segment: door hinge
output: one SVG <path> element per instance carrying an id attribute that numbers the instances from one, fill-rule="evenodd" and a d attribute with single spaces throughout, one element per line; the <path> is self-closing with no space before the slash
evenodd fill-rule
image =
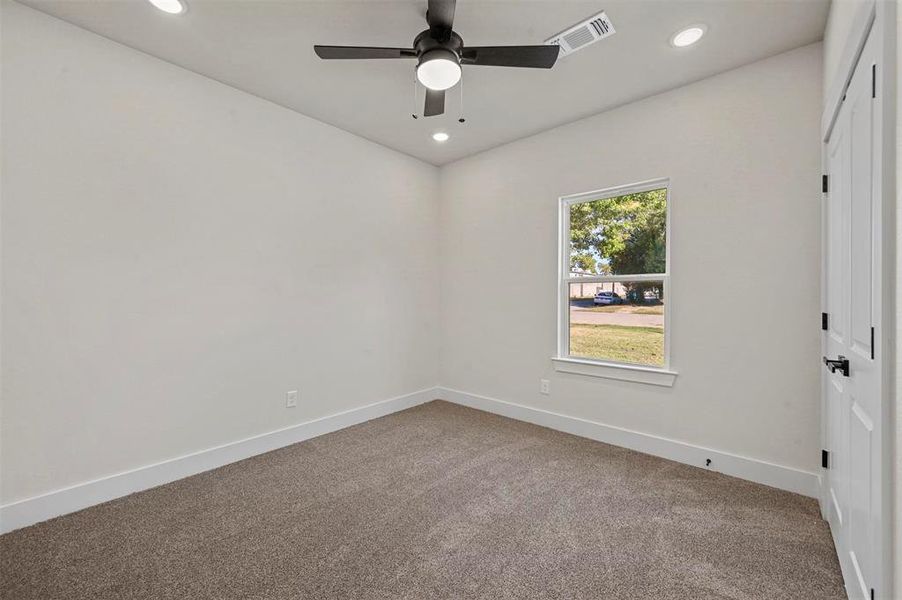
<path id="1" fill-rule="evenodd" d="M 871 359 L 873 360 L 875 357 L 875 330 L 873 326 L 870 329 L 870 339 Z"/>
<path id="2" fill-rule="evenodd" d="M 822 450 L 821 459 L 822 468 L 827 469 L 829 464 L 829 452 L 826 450 Z"/>
<path id="3" fill-rule="evenodd" d="M 823 176 L 822 174 L 822 193 L 828 193 L 828 175 L 824 174 Z"/>
<path id="4" fill-rule="evenodd" d="M 876 98 L 876 64 L 872 64 L 872 98 Z"/>
<path id="5" fill-rule="evenodd" d="M 828 330 L 828 313 L 824 312 L 822 312 L 821 319 L 821 329 L 825 331 Z"/>

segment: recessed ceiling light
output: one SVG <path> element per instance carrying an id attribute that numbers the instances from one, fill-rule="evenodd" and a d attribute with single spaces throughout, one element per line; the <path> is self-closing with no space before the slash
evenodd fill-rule
<path id="1" fill-rule="evenodd" d="M 450 137 L 448 133 L 442 132 L 437 132 L 432 135 L 433 139 L 438 142 L 443 142 L 447 141 Z"/>
<path id="2" fill-rule="evenodd" d="M 702 38 L 706 31 L 706 25 L 694 25 L 677 32 L 671 39 L 671 44 L 676 47 L 684 47 L 689 46 L 697 42 Z"/>
<path id="3" fill-rule="evenodd" d="M 179 14 L 185 11 L 185 4 L 180 0 L 147 0 L 153 5 L 160 10 L 170 14 Z"/>

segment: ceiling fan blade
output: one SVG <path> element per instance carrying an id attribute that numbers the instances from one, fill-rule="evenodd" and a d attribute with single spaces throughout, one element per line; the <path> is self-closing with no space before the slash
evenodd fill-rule
<path id="1" fill-rule="evenodd" d="M 428 0 L 428 5 L 426 19 L 431 29 L 438 30 L 451 30 L 452 28 L 455 11 L 456 0 Z"/>
<path id="2" fill-rule="evenodd" d="M 401 48 L 370 47 L 348 46 L 334 46 L 314 45 L 314 52 L 322 59 L 384 59 L 407 58 L 417 58 L 416 50 Z"/>
<path id="3" fill-rule="evenodd" d="M 558 57 L 560 49 L 557 45 L 536 45 L 532 46 L 501 46 L 465 47 L 461 54 L 461 64 L 468 64 L 490 66 L 519 67 L 532 68 L 551 68 L 555 63 Z"/>
<path id="4" fill-rule="evenodd" d="M 443 90 L 438 91 L 429 89 L 427 87 L 426 91 L 424 112 L 424 116 L 427 117 L 440 115 L 444 113 L 445 95 L 445 91 Z"/>

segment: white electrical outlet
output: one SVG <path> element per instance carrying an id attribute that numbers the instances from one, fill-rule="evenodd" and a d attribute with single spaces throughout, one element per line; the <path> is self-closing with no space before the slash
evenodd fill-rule
<path id="1" fill-rule="evenodd" d="M 291 408 L 297 406 L 299 393 L 297 390 L 293 390 L 286 393 L 286 408 Z"/>
<path id="2" fill-rule="evenodd" d="M 546 395 L 550 394 L 550 381 L 547 379 L 540 379 L 540 393 Z"/>

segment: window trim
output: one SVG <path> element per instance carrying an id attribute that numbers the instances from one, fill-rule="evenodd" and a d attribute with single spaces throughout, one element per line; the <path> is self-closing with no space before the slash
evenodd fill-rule
<path id="1" fill-rule="evenodd" d="M 677 374 L 670 366 L 672 292 L 670 284 L 671 270 L 671 235 L 672 192 L 669 178 L 658 178 L 640 182 L 558 197 L 559 222 L 558 233 L 558 319 L 557 354 L 552 359 L 555 369 L 563 372 L 659 385 L 672 386 Z M 664 308 L 664 361 L 662 366 L 630 363 L 569 355 L 569 285 L 574 282 L 587 283 L 599 283 L 643 280 L 662 281 L 665 299 Z M 659 274 L 618 275 L 583 277 L 571 277 L 570 272 L 570 207 L 576 204 L 654 190 L 666 188 L 665 251 L 665 271 Z"/>

